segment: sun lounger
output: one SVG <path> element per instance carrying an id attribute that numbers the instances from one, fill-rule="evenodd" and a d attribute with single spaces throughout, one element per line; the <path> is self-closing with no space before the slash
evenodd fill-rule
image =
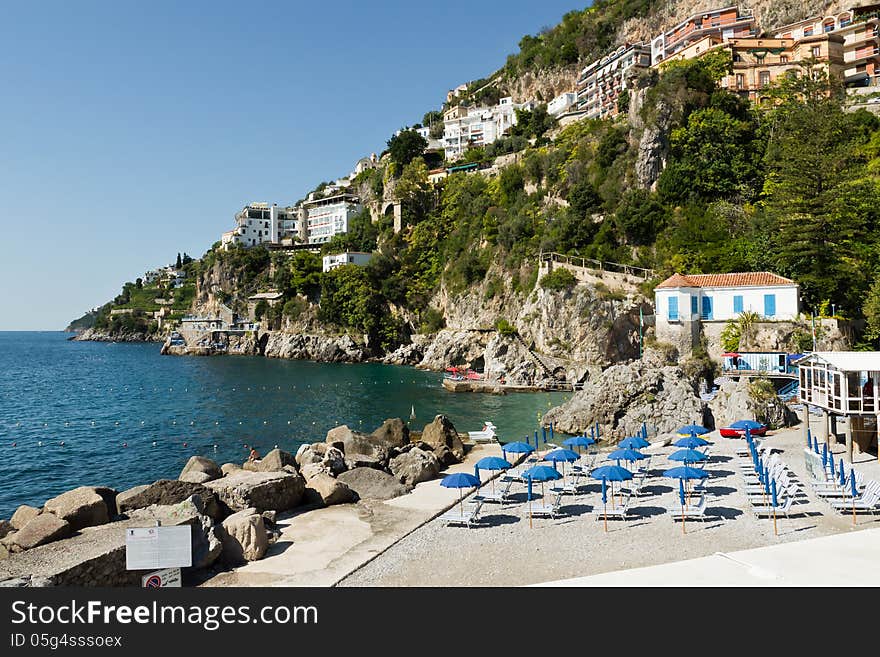
<path id="1" fill-rule="evenodd" d="M 880 511 L 880 486 L 877 482 L 871 481 L 866 487 L 864 493 L 859 497 L 854 500 L 851 499 L 829 502 L 833 509 L 843 512 L 852 512 L 853 508 L 857 512 L 869 512 L 873 515 Z"/>
<path id="2" fill-rule="evenodd" d="M 596 520 L 604 520 L 606 516 L 609 519 L 618 519 L 627 520 L 631 518 L 632 514 L 630 510 L 630 497 L 626 496 L 617 504 L 612 503 L 607 505 L 597 504 L 594 508 L 596 515 Z"/>
<path id="3" fill-rule="evenodd" d="M 775 509 L 775 512 L 777 516 L 783 515 L 788 518 L 793 501 L 793 496 L 788 496 L 779 503 Z M 756 517 L 769 516 L 773 516 L 774 512 L 774 507 L 769 503 L 765 505 L 764 504 L 752 506 L 752 510 Z"/>
<path id="4" fill-rule="evenodd" d="M 668 507 L 667 511 L 670 515 L 673 521 L 680 520 L 686 520 L 698 519 L 702 521 L 706 521 L 707 500 L 705 496 L 701 496 L 696 504 L 690 504 L 683 507 L 681 505 Z"/>
<path id="5" fill-rule="evenodd" d="M 578 489 L 576 485 L 572 483 L 568 482 L 564 483 L 560 481 L 550 486 L 549 490 L 554 493 L 559 494 L 565 494 L 574 495 L 578 493 Z"/>
<path id="6" fill-rule="evenodd" d="M 543 501 L 539 504 L 532 503 L 531 510 L 531 516 L 548 516 L 552 518 L 557 518 L 560 514 L 560 510 L 562 494 L 560 493 L 556 493 L 553 498 L 551 503 L 549 505 Z"/>
<path id="7" fill-rule="evenodd" d="M 510 489 L 513 483 L 513 479 L 503 479 L 499 478 L 500 482 L 495 487 L 494 492 L 490 487 L 486 489 L 486 485 L 482 488 L 474 495 L 473 500 L 478 501 L 504 504 L 509 501 Z"/>
<path id="8" fill-rule="evenodd" d="M 467 504 L 463 509 L 458 504 L 439 516 L 440 520 L 444 521 L 447 526 L 456 525 L 462 525 L 470 528 L 479 522 L 479 515 L 483 502 L 478 500 L 475 504 Z"/>

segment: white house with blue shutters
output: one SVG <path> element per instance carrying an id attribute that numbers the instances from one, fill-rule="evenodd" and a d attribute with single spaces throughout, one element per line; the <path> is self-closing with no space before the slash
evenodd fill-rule
<path id="1" fill-rule="evenodd" d="M 769 272 L 746 272 L 742 273 L 686 275 L 675 274 L 662 282 L 655 289 L 655 311 L 657 340 L 677 345 L 681 353 L 688 353 L 693 345 L 699 344 L 700 331 L 704 322 L 726 322 L 747 311 L 755 312 L 763 321 L 788 321 L 796 319 L 799 313 L 799 287 L 796 282 Z"/>

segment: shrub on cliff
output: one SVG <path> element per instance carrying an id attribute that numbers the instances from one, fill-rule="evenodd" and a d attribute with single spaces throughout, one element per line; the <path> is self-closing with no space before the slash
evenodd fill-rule
<path id="1" fill-rule="evenodd" d="M 503 336 L 511 336 L 517 334 L 517 329 L 509 321 L 504 318 L 500 318 L 496 321 L 495 326 L 498 332 Z"/>
<path id="2" fill-rule="evenodd" d="M 574 274 L 566 268 L 557 268 L 541 278 L 540 283 L 541 287 L 548 290 L 558 291 L 571 289 L 576 284 L 577 280 Z"/>

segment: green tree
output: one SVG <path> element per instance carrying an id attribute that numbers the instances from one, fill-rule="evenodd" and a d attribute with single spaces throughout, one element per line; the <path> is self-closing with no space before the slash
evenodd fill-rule
<path id="1" fill-rule="evenodd" d="M 413 130 L 407 129 L 392 137 L 387 143 L 388 149 L 391 159 L 396 165 L 398 171 L 400 171 L 414 159 L 422 154 L 427 146 L 427 141 L 419 134 Z"/>
<path id="2" fill-rule="evenodd" d="M 668 217 L 668 209 L 652 194 L 643 190 L 630 190 L 625 195 L 615 215 L 615 221 L 620 231 L 625 237 L 627 242 L 632 245 L 644 245 L 651 244 L 660 230 L 666 225 Z"/>
<path id="3" fill-rule="evenodd" d="M 178 251 L 176 261 L 176 268 L 179 269 L 182 267 L 182 262 L 181 255 Z"/>

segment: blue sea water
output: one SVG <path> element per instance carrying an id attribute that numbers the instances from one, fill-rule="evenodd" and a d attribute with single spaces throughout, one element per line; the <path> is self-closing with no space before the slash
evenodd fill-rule
<path id="1" fill-rule="evenodd" d="M 441 385 L 442 374 L 379 364 L 329 364 L 239 356 L 195 357 L 160 356 L 158 344 L 68 342 L 68 334 L 57 332 L 0 332 L 0 518 L 8 517 L 20 503 L 41 506 L 46 499 L 79 485 L 106 485 L 120 490 L 162 478 L 176 478 L 189 457 L 202 454 L 220 463 L 244 461 L 252 444 L 263 455 L 275 446 L 294 452 L 304 442 L 323 441 L 328 430 L 340 423 L 369 433 L 387 417 L 409 418 L 412 407 L 417 418 L 410 425 L 419 430 L 438 413 L 447 414 L 459 431 L 478 430 L 486 419 L 498 425 L 501 442 L 519 440 L 534 432 L 539 416 L 568 397 L 570 393 L 522 393 L 503 396 L 447 392 Z"/>

